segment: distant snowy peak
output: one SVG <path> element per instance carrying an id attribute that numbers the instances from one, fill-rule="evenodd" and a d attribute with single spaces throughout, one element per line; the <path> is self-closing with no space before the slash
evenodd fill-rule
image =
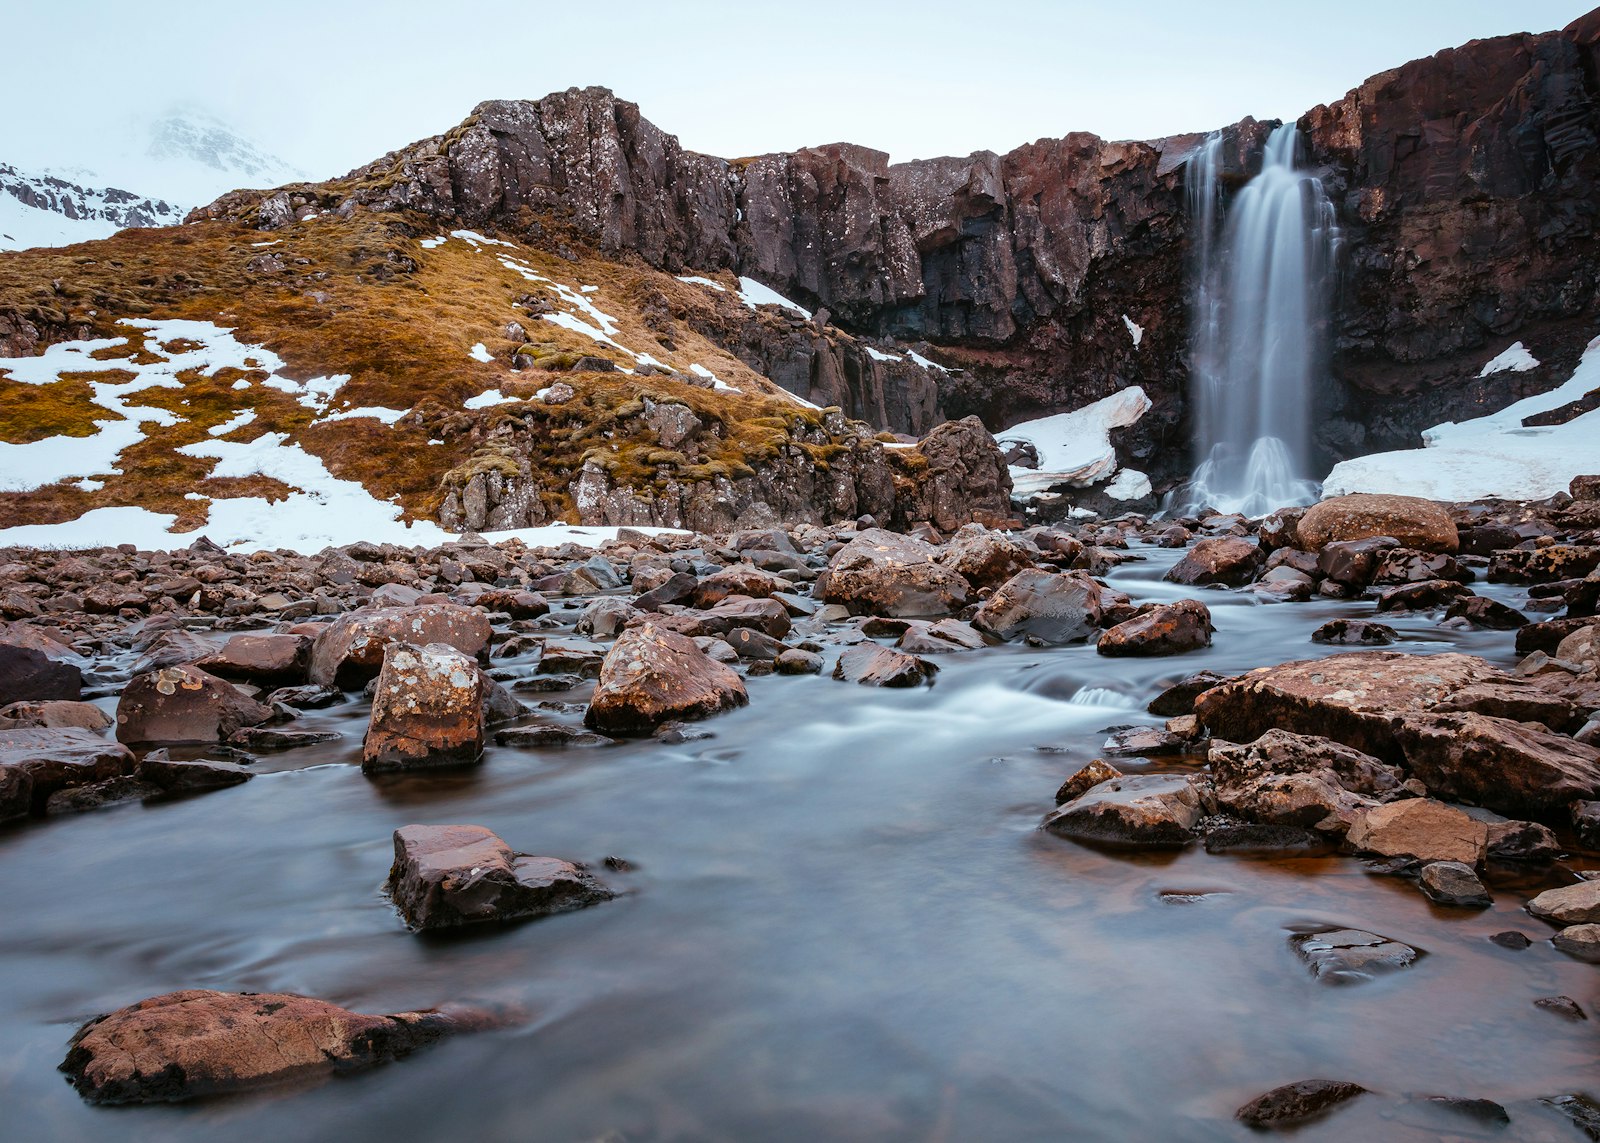
<path id="1" fill-rule="evenodd" d="M 167 116 L 150 125 L 146 158 L 161 166 L 190 164 L 216 172 L 228 183 L 227 190 L 242 186 L 265 188 L 302 180 L 306 175 L 277 156 L 264 151 L 222 122 L 203 115 L 188 113 Z"/>
<path id="2" fill-rule="evenodd" d="M 163 200 L 112 187 L 98 188 L 84 186 L 57 175 L 24 171 L 0 162 L 0 249 L 19 249 L 67 244 L 101 238 L 124 228 L 172 225 L 182 220 L 186 208 Z"/>

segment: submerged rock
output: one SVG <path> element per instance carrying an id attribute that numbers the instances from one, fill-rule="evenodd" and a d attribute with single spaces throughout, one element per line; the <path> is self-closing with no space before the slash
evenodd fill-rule
<path id="1" fill-rule="evenodd" d="M 1322 1079 L 1311 1079 L 1284 1085 L 1258 1096 L 1238 1109 L 1235 1114 L 1236 1119 L 1252 1127 L 1275 1128 L 1297 1125 L 1327 1112 L 1333 1108 L 1366 1092 L 1365 1088 L 1355 1083 Z"/>
<path id="2" fill-rule="evenodd" d="M 1063 837 L 1114 846 L 1171 848 L 1187 846 L 1194 840 L 1193 829 L 1202 814 L 1199 795 L 1192 781 L 1183 776 L 1163 775 L 1122 776 L 1099 783 L 1046 816 L 1040 828 Z"/>
<path id="3" fill-rule="evenodd" d="M 468 1019 L 435 1010 L 374 1016 L 359 1014 L 320 1000 L 289 994 L 187 990 L 154 997 L 86 1023 L 74 1036 L 61 1069 L 84 1100 L 97 1104 L 173 1102 L 231 1093 L 359 1070 L 399 1058 L 447 1034 L 476 1026 Z"/>
<path id="4" fill-rule="evenodd" d="M 579 909 L 610 899 L 616 895 L 579 866 L 559 859 L 518 854 L 487 828 L 473 825 L 424 826 L 411 824 L 394 832 L 395 857 L 386 888 L 399 911 L 414 930 L 432 930 L 476 923 L 531 918 Z"/>
<path id="5" fill-rule="evenodd" d="M 1332 929 L 1292 936 L 1289 942 L 1294 951 L 1309 966 L 1315 978 L 1330 984 L 1346 984 L 1367 981 L 1378 975 L 1410 967 L 1421 954 L 1413 947 L 1374 933 L 1352 929 Z"/>

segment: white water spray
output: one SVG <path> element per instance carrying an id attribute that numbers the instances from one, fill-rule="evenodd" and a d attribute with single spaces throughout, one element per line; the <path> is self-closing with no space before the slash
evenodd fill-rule
<path id="1" fill-rule="evenodd" d="M 1185 496 L 1191 509 L 1205 505 L 1253 516 L 1317 499 L 1319 487 L 1312 478 L 1311 431 L 1315 391 L 1325 369 L 1328 292 L 1338 237 L 1333 210 L 1319 180 L 1295 166 L 1300 138 L 1294 124 L 1283 124 L 1268 139 L 1261 172 L 1240 191 L 1224 217 L 1220 182 L 1223 138 L 1211 135 L 1190 161 L 1185 182 L 1194 229 L 1195 291 L 1192 336 L 1193 386 L 1198 464 Z"/>

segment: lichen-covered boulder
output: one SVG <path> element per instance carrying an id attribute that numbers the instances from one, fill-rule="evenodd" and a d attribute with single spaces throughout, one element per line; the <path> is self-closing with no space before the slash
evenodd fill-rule
<path id="1" fill-rule="evenodd" d="M 599 679 L 584 720 L 589 727 L 607 734 L 646 734 L 669 720 L 703 718 L 745 705 L 749 698 L 738 673 L 704 654 L 691 637 L 648 622 L 622 632 L 602 662 Z"/>

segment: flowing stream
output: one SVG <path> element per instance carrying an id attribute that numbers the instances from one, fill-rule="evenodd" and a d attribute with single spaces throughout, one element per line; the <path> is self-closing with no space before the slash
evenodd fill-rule
<path id="1" fill-rule="evenodd" d="M 0 1138 L 22 1141 L 409 1140 L 1245 1140 L 1232 1110 L 1266 1088 L 1317 1075 L 1356 1081 L 1378 1092 L 1299 1132 L 1297 1139 L 1580 1138 L 1532 1099 L 1595 1086 L 1595 1029 L 1534 1008 L 1534 998 L 1563 992 L 1591 1005 L 1595 969 L 1555 952 L 1522 903 L 1553 880 L 1543 871 L 1492 870 L 1496 904 L 1485 912 L 1439 910 L 1406 881 L 1369 874 L 1357 859 L 1108 854 L 1036 831 L 1060 780 L 1097 753 L 1109 725 L 1156 722 L 1142 708 L 1162 684 L 1204 667 L 1227 672 L 1330 652 L 1307 638 L 1328 617 L 1370 614 L 1371 603 L 1256 604 L 1246 595 L 1214 590 L 1215 646 L 1171 659 L 1105 660 L 1086 647 L 1038 650 L 1015 645 L 941 657 L 934 687 L 891 692 L 816 678 L 752 678 L 750 707 L 708 722 L 709 740 L 564 750 L 496 749 L 473 771 L 367 779 L 358 768 L 364 702 L 308 716 L 345 733 L 343 741 L 265 756 L 255 782 L 189 800 L 26 824 L 1 831 Z M 54 1072 L 79 1021 L 154 994 L 189 987 L 303 992 L 371 1013 L 474 1000 L 524 1013 L 506 1029 L 452 1039 L 385 1068 L 297 1091 L 176 1106 L 91 1109 Z M 412 822 L 485 824 L 518 849 L 596 862 L 614 853 L 638 868 L 605 877 L 628 896 L 578 913 L 443 939 L 409 935 L 381 894 L 395 827 Z M 1358 986 L 1320 985 L 1290 952 L 1287 926 L 1305 921 L 1362 926 L 1426 950 L 1417 967 Z M 1397 619 L 1409 650 L 1462 649 L 1511 663 L 1509 633 L 1444 631 L 1423 616 Z M 1158 578 L 1180 553 L 1146 547 L 1108 580 L 1142 600 L 1194 594 Z M 1497 1132 L 1404 1095 L 1484 1096 L 1511 1106 L 1513 1125 Z M 1536 938 L 1518 953 L 1486 939 L 1511 927 Z M 1124 765 L 1132 771 L 1193 767 L 1182 759 Z M 1490 585 L 1483 592 L 1520 604 L 1520 591 Z"/>
<path id="2" fill-rule="evenodd" d="M 1192 393 L 1195 404 L 1197 468 L 1185 494 L 1190 504 L 1258 516 L 1287 505 L 1310 503 L 1316 499 L 1311 443 L 1314 398 L 1326 366 L 1326 313 L 1338 234 L 1333 209 L 1318 179 L 1296 167 L 1300 136 L 1293 122 L 1276 127 L 1267 141 L 1260 173 L 1239 191 L 1225 210 L 1221 188 L 1223 137 L 1211 135 L 1190 160 L 1185 180 L 1193 228 Z"/>

